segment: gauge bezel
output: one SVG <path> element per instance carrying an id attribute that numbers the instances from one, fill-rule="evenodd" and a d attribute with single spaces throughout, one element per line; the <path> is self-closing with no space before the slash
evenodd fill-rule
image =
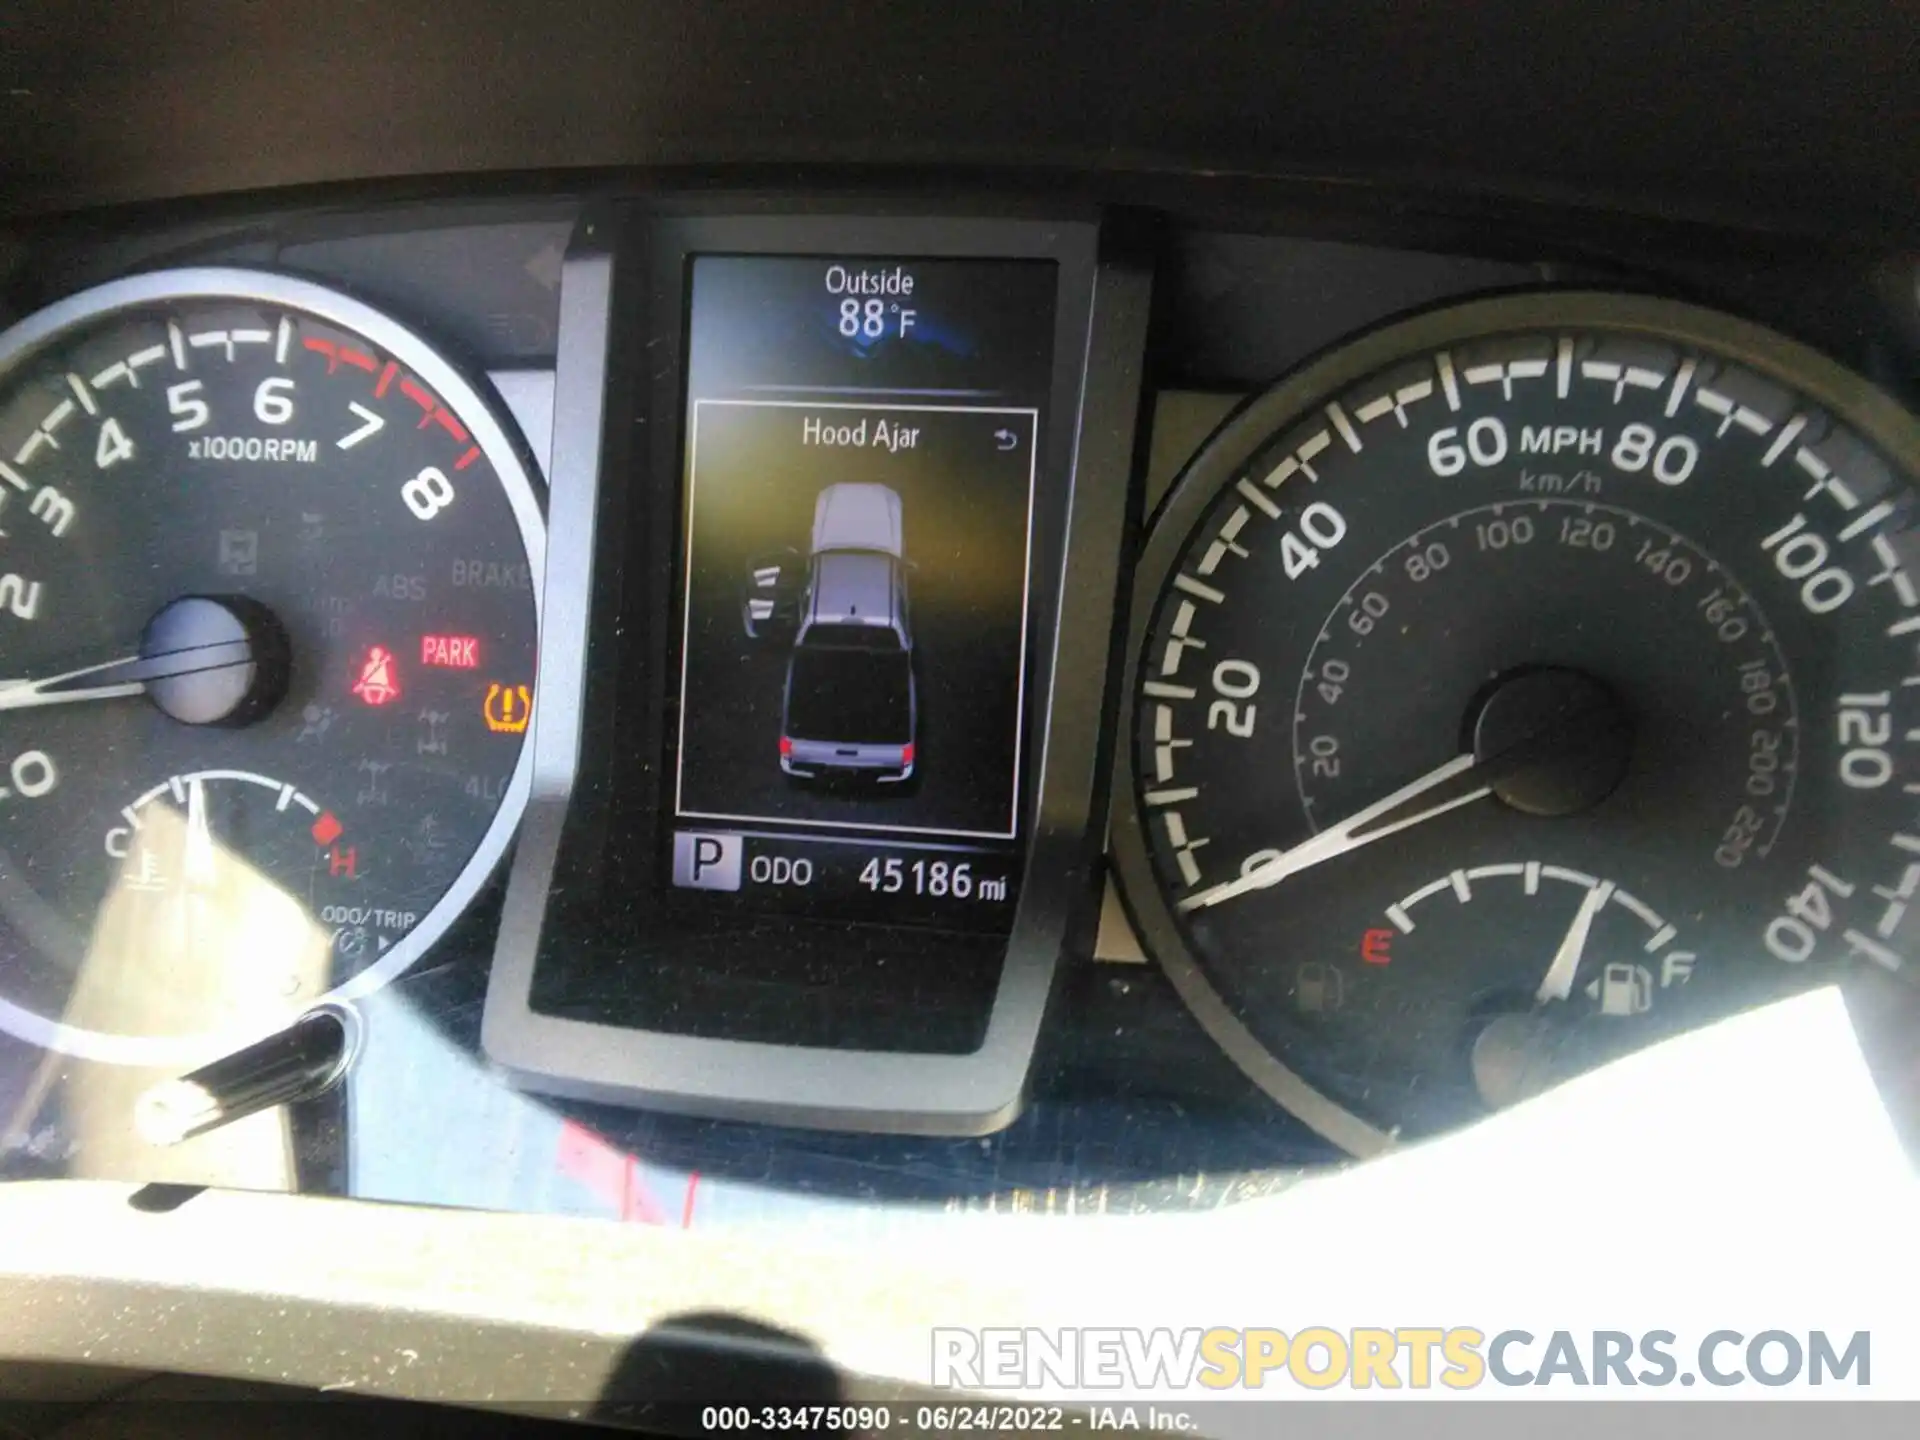
<path id="1" fill-rule="evenodd" d="M 1920 420 L 1862 377 L 1799 341 L 1733 316 L 1650 295 L 1582 290 L 1531 290 L 1460 302 L 1451 301 L 1337 343 L 1240 407 L 1206 440 L 1175 482 L 1155 515 L 1135 569 L 1116 734 L 1110 849 L 1123 902 L 1148 955 L 1161 966 L 1204 1031 L 1260 1090 L 1315 1131 L 1355 1156 L 1367 1157 L 1394 1147 L 1396 1136 L 1364 1120 L 1307 1082 L 1256 1038 L 1215 988 L 1182 936 L 1151 860 L 1135 769 L 1141 663 L 1149 626 L 1194 528 L 1254 455 L 1279 432 L 1373 373 L 1416 356 L 1470 341 L 1544 330 L 1599 330 L 1699 348 L 1752 369 L 1809 399 L 1874 443 L 1909 474 L 1920 474 Z"/>
<path id="2" fill-rule="evenodd" d="M 24 363 L 71 331 L 131 309 L 160 303 L 198 301 L 242 301 L 298 311 L 367 339 L 416 375 L 447 402 L 499 476 L 529 561 L 537 647 L 541 636 L 546 526 L 523 441 L 498 418 L 499 402 L 487 397 L 430 343 L 394 318 L 330 287 L 278 272 L 211 265 L 147 272 L 108 282 L 59 300 L 0 333 L 0 385 L 4 385 Z M 421 920 L 377 961 L 313 1003 L 347 1003 L 375 992 L 398 978 L 425 955 L 472 903 L 505 856 L 525 809 L 530 786 L 536 713 L 495 816 L 462 871 Z M 96 1062 L 137 1066 L 180 1066 L 257 1038 L 251 1033 L 156 1037 L 110 1034 L 38 1016 L 0 995 L 0 1030 L 45 1049 Z"/>

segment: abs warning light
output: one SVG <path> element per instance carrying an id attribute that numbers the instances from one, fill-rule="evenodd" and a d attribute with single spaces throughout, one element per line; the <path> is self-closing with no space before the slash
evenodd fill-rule
<path id="1" fill-rule="evenodd" d="M 384 647 L 376 645 L 370 648 L 359 672 L 359 677 L 352 687 L 352 693 L 370 707 L 379 707 L 399 699 L 401 694 L 393 655 Z"/>
<path id="2" fill-rule="evenodd" d="M 480 639 L 476 636 L 448 635 L 428 635 L 421 636 L 420 659 L 423 666 L 458 669 L 474 669 L 479 667 L 478 647 Z"/>

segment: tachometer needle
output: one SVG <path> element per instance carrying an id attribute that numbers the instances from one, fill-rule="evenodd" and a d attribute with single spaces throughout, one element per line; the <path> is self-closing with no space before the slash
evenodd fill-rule
<path id="1" fill-rule="evenodd" d="M 253 663 L 253 647 L 246 638 L 184 648 L 148 655 L 136 654 L 41 679 L 0 680 L 0 711 L 121 698 L 143 694 L 149 683 Z"/>
<path id="2" fill-rule="evenodd" d="M 1361 846 L 1419 824 L 1492 794 L 1491 778 L 1471 753 L 1458 756 L 1371 806 L 1235 879 L 1181 900 L 1177 908 L 1183 913 L 1209 906 L 1255 890 L 1269 888 L 1302 871 L 1348 853 Z"/>
<path id="3" fill-rule="evenodd" d="M 1610 881 L 1599 881 L 1590 889 L 1574 917 L 1536 993 L 1536 1004 L 1569 999 L 1594 920 L 1614 894 L 1616 886 Z"/>

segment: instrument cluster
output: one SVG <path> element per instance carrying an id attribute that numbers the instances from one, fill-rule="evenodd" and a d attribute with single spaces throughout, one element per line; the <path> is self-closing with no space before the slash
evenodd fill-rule
<path id="1" fill-rule="evenodd" d="M 1760 284 L 1731 233 L 1718 265 L 1653 227 L 1608 250 L 1545 221 L 1495 244 L 1414 217 L 1401 237 L 1328 213 L 1311 239 L 1186 212 L 1158 218 L 1016 196 L 951 214 L 919 203 L 632 193 L 449 210 L 429 204 L 30 234 L 19 247 L 0 350 L 0 1074 L 6 1173 L 182 1180 L 689 1223 L 866 1214 L 875 1206 L 1177 1208 L 1260 1194 L 1311 1167 L 1457 1129 L 1633 1051 L 1802 989 L 1840 986 L 1898 1108 L 1913 1091 L 1920 832 L 1917 352 L 1883 266 L 1808 250 Z"/>

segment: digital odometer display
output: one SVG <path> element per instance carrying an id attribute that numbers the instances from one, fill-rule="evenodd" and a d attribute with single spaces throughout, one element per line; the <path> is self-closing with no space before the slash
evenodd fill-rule
<path id="1" fill-rule="evenodd" d="M 1004 931 L 1016 901 L 1027 727 L 1035 488 L 1051 370 L 1055 266 L 1045 262 L 706 256 L 691 262 L 690 338 L 678 585 L 678 711 L 668 758 L 670 828 L 661 862 L 671 884 L 694 903 Z"/>
<path id="2" fill-rule="evenodd" d="M 111 1062 L 181 1064 L 278 1025 L 325 995 L 358 996 L 398 974 L 455 919 L 503 853 L 524 798 L 522 756 L 534 685 L 543 522 L 515 446 L 466 382 L 409 331 L 357 302 L 287 276 L 205 269 L 136 277 L 69 300 L 0 338 L 0 1025 L 32 1042 Z"/>
<path id="3" fill-rule="evenodd" d="M 1214 1034 L 1267 1089 L 1355 1150 L 1470 1119 L 1650 1039 L 1833 977 L 1870 990 L 1908 974 L 1920 880 L 1919 733 L 1920 582 L 1911 532 L 1920 428 L 1864 382 L 1779 336 L 1699 310 L 1629 297 L 1558 294 L 1483 302 L 1406 321 L 1318 362 L 1241 413 L 1196 460 L 1157 523 L 1140 579 L 1118 851 L 1127 893 L 1151 945 Z"/>

